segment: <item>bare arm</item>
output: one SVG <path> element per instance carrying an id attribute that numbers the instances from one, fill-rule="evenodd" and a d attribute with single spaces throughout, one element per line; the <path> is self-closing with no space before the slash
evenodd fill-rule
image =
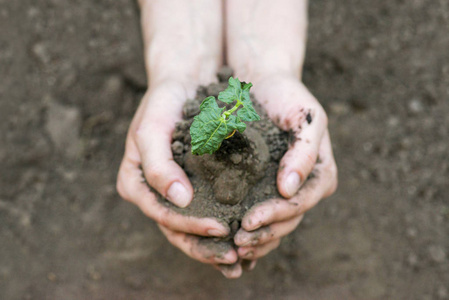
<path id="1" fill-rule="evenodd" d="M 195 81 L 195 83 L 206 83 L 214 80 L 217 69 L 222 63 L 222 5 L 220 0 L 193 0 L 189 1 L 177 0 L 140 0 L 143 37 L 145 49 L 145 61 L 150 83 L 155 83 L 162 80 L 173 79 L 181 81 Z"/>
<path id="2" fill-rule="evenodd" d="M 137 205 L 146 215 L 155 220 L 169 241 L 191 257 L 205 263 L 214 264 L 234 264 L 237 260 L 237 254 L 231 246 L 224 255 L 218 255 L 208 248 L 201 245 L 198 236 L 225 236 L 229 234 L 229 228 L 210 218 L 197 218 L 184 216 L 159 203 L 154 193 L 142 182 L 140 166 L 142 166 L 147 183 L 168 200 L 181 208 L 189 205 L 193 196 L 193 188 L 188 178 L 182 169 L 173 159 L 171 148 L 171 137 L 177 121 L 181 120 L 183 105 L 187 98 L 194 97 L 198 84 L 208 84 L 215 80 L 215 75 L 222 61 L 222 4 L 220 0 L 140 0 L 143 35 L 145 50 L 145 60 L 149 81 L 149 88 L 144 96 L 129 128 L 124 155 L 118 175 L 117 188 L 123 198 Z"/>
<path id="3" fill-rule="evenodd" d="M 228 62 L 236 71 L 238 76 L 243 78 L 257 74 L 288 74 L 300 78 L 305 51 L 307 28 L 307 0 L 282 0 L 278 1 L 266 0 L 249 0 L 245 1 L 227 0 L 227 34 L 228 50 Z"/>
<path id="4" fill-rule="evenodd" d="M 301 81 L 301 76 L 306 44 L 307 16 L 307 0 L 250 0 L 246 1 L 228 0 L 226 8 L 227 12 L 227 45 L 228 61 L 239 78 L 254 83 L 254 93 L 257 99 L 266 110 L 271 119 L 282 129 L 293 134 L 294 139 L 281 161 L 277 177 L 278 190 L 284 198 L 267 200 L 250 209 L 242 221 L 242 227 L 235 236 L 234 241 L 239 246 L 238 253 L 241 258 L 255 260 L 265 255 L 279 245 L 280 239 L 295 229 L 302 219 L 305 212 L 317 204 L 321 199 L 330 195 L 335 191 L 337 184 L 337 172 L 327 128 L 327 117 L 323 108 Z"/>

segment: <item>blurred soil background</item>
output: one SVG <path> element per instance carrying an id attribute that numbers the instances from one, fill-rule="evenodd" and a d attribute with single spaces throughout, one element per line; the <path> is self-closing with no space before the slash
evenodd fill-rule
<path id="1" fill-rule="evenodd" d="M 303 80 L 328 111 L 332 139 L 339 170 L 340 185 L 336 195 L 323 201 L 307 215 L 298 229 L 283 241 L 280 248 L 261 260 L 255 270 L 238 280 L 227 280 L 210 267 L 192 260 L 168 243 L 153 222 L 132 205 L 121 200 L 115 190 L 115 178 L 123 152 L 127 128 L 146 86 L 138 10 L 134 0 L 63 1 L 59 0 L 0 0 L 0 298 L 5 300 L 28 299 L 379 299 L 449 299 L 449 0 L 378 0 L 310 1 L 309 40 Z"/>

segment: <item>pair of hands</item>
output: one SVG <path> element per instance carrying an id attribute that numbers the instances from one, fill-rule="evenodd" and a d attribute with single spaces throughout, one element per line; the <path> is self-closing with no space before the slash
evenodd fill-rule
<path id="1" fill-rule="evenodd" d="M 180 215 L 159 203 L 156 197 L 142 181 L 142 165 L 147 183 L 176 206 L 186 207 L 193 199 L 193 188 L 181 167 L 174 162 L 171 150 L 171 136 L 177 122 L 182 119 L 182 110 L 185 100 L 194 97 L 197 85 L 215 81 L 215 75 L 222 59 L 221 47 L 209 48 L 209 53 L 203 54 L 201 44 L 205 37 L 215 36 L 216 40 L 211 42 L 221 44 L 221 23 L 211 19 L 203 20 L 204 24 L 196 24 L 209 28 L 198 36 L 189 29 L 183 36 L 176 22 L 183 18 L 189 19 L 196 16 L 186 14 L 190 5 L 199 5 L 193 10 L 200 15 L 205 10 L 218 16 L 222 15 L 221 6 L 210 0 L 199 0 L 186 3 L 181 0 L 141 1 L 147 67 L 150 79 L 149 89 L 143 98 L 131 124 L 127 137 L 124 156 L 118 175 L 117 188 L 120 195 L 138 206 L 146 215 L 155 220 L 169 241 L 189 256 L 204 263 L 212 264 L 228 278 L 236 278 L 242 275 L 242 264 L 249 269 L 254 268 L 256 260 L 279 246 L 281 238 L 295 229 L 302 219 L 305 212 L 335 191 L 337 183 L 337 172 L 327 128 L 327 117 L 322 107 L 301 82 L 298 73 L 300 67 L 294 72 L 286 72 L 266 66 L 275 65 L 279 57 L 278 51 L 273 51 L 267 58 L 263 49 L 256 46 L 255 57 L 271 64 L 248 64 L 249 58 L 241 53 L 251 55 L 247 50 L 247 43 L 241 41 L 230 23 L 227 40 L 228 60 L 240 80 L 254 83 L 253 92 L 272 120 L 283 130 L 293 132 L 296 139 L 282 159 L 277 177 L 278 190 L 284 198 L 264 201 L 249 210 L 242 221 L 242 227 L 234 237 L 237 250 L 230 247 L 225 255 L 214 253 L 213 249 L 200 244 L 200 236 L 213 237 L 225 237 L 231 229 L 211 218 L 198 218 Z M 245 24 L 245 17 L 250 17 L 251 6 L 245 15 L 245 8 L 235 0 L 228 2 L 227 12 L 237 11 L 234 15 L 241 24 Z M 162 20 L 164 9 L 168 9 L 176 21 Z M 173 52 L 164 51 L 182 42 L 182 49 Z M 162 31 L 166 36 L 159 43 L 157 38 Z M 190 39 L 196 40 L 200 45 L 188 43 Z M 174 12 L 170 4 L 175 5 L 180 10 Z M 260 36 L 258 41 L 262 41 L 268 36 Z M 299 54 L 299 66 L 303 62 Z M 257 19 L 257 14 L 253 14 L 253 18 Z M 265 67 L 247 67 L 261 65 Z M 299 3 L 295 0 L 289 4 Z M 260 18 L 266 13 L 262 11 Z"/>

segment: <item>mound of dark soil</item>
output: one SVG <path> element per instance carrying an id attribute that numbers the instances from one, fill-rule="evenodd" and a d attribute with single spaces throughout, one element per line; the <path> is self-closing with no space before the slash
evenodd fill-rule
<path id="1" fill-rule="evenodd" d="M 233 230 L 237 229 L 246 211 L 256 203 L 275 197 L 280 197 L 277 191 L 276 182 L 276 177 L 279 161 L 288 148 L 288 134 L 277 128 L 269 118 L 261 106 L 252 98 L 256 110 L 261 117 L 261 121 L 249 123 L 244 133 L 236 132 L 233 137 L 224 140 L 219 150 L 211 155 L 198 156 L 191 154 L 190 135 L 189 129 L 194 117 L 199 111 L 200 103 L 208 96 L 217 96 L 219 92 L 226 89 L 229 70 L 224 69 L 217 75 L 221 82 L 199 87 L 196 98 L 187 101 L 184 107 L 184 120 L 176 124 L 176 129 L 173 134 L 172 150 L 177 163 L 184 168 L 194 188 L 194 198 L 191 204 L 186 208 L 178 208 L 162 198 L 160 200 L 177 212 L 198 217 L 213 217 L 232 226 Z"/>

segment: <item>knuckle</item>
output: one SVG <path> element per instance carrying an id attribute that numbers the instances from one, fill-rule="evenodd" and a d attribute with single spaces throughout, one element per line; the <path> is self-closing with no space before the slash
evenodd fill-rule
<path id="1" fill-rule="evenodd" d="M 152 179 L 161 178 L 163 177 L 164 173 L 164 171 L 162 167 L 156 164 L 151 164 L 144 167 L 145 177 Z"/>
<path id="2" fill-rule="evenodd" d="M 291 153 L 286 159 L 288 159 L 289 163 L 293 163 L 296 164 L 296 169 L 300 176 L 302 180 L 305 180 L 317 162 L 318 154 L 317 150 L 310 146 L 302 147 Z"/>
<path id="3" fill-rule="evenodd" d="M 299 202 L 298 200 L 290 200 L 289 203 L 291 207 L 289 207 L 289 211 L 291 211 L 291 214 L 294 216 L 300 215 L 302 212 L 302 207 Z"/>
<path id="4" fill-rule="evenodd" d="M 307 149 L 309 150 L 305 151 L 304 156 L 305 161 L 307 164 L 307 166 L 312 166 L 316 164 L 317 158 L 317 151 L 316 151 L 312 149 Z"/>
<path id="5" fill-rule="evenodd" d="M 149 129 L 148 131 L 149 126 L 142 124 L 141 124 L 135 129 L 134 134 L 135 136 L 138 141 L 142 140 L 146 138 L 148 138 L 149 134 Z"/>
<path id="6" fill-rule="evenodd" d="M 305 180 L 309 174 L 312 170 L 316 163 L 317 162 L 318 154 L 314 149 L 308 148 L 301 155 L 302 159 L 300 160 L 300 164 L 301 164 L 298 169 L 298 173 L 300 174 L 302 180 Z"/>

